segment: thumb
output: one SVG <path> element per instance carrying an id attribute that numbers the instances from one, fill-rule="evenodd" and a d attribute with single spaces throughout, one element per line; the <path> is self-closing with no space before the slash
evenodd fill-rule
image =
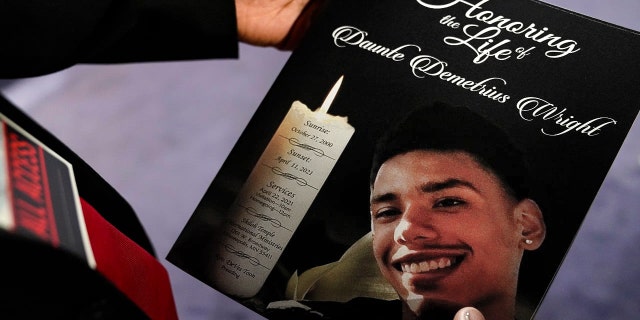
<path id="1" fill-rule="evenodd" d="M 481 312 L 478 310 L 472 307 L 467 307 L 460 309 L 456 314 L 453 320 L 485 320 L 485 319 Z"/>

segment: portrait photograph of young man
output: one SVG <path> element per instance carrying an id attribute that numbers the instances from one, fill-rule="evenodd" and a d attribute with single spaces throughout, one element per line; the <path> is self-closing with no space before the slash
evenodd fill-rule
<path id="1" fill-rule="evenodd" d="M 404 319 L 428 318 L 430 310 L 444 310 L 452 314 L 464 306 L 473 306 L 479 309 L 490 319 L 514 319 L 516 312 L 516 296 L 520 264 L 524 253 L 539 248 L 545 237 L 545 226 L 542 212 L 534 200 L 529 197 L 526 164 L 522 154 L 513 144 L 505 133 L 485 119 L 465 109 L 436 104 L 412 112 L 380 141 L 376 150 L 371 176 L 371 212 L 374 255 L 382 273 L 398 293 L 403 303 Z"/>
<path id="2" fill-rule="evenodd" d="M 546 228 L 542 211 L 530 194 L 528 179 L 530 175 L 525 155 L 504 131 L 488 120 L 466 108 L 440 103 L 417 107 L 388 130 L 378 141 L 374 152 L 370 176 L 370 207 L 371 231 L 349 250 L 337 264 L 301 275 L 298 280 L 316 276 L 310 288 L 299 288 L 306 296 L 297 298 L 308 311 L 303 313 L 300 307 L 269 310 L 276 320 L 284 315 L 305 314 L 320 318 L 345 319 L 358 315 L 363 316 L 387 315 L 392 319 L 451 319 L 463 307 L 472 306 L 478 309 L 489 319 L 515 319 L 518 313 L 517 294 L 520 267 L 524 253 L 538 249 L 546 237 Z M 373 287 L 382 282 L 389 286 L 385 289 L 351 299 L 341 297 L 342 304 L 333 303 L 331 296 L 358 287 Z M 366 264 L 376 265 L 379 277 L 369 277 Z"/>

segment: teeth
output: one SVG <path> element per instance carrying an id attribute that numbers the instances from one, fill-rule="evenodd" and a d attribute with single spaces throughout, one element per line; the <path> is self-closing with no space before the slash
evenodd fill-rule
<path id="1" fill-rule="evenodd" d="M 409 263 L 405 263 L 401 264 L 401 268 L 403 272 L 414 273 L 422 273 L 432 271 L 449 267 L 455 262 L 455 258 L 440 258 L 438 259 L 429 260 L 416 263 L 417 262 Z"/>

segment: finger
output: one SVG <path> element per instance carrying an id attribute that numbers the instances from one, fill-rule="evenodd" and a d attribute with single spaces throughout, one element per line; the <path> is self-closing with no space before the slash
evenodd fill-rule
<path id="1" fill-rule="evenodd" d="M 478 310 L 472 307 L 467 307 L 460 309 L 456 314 L 453 320 L 485 320 L 485 319 L 481 312 Z"/>

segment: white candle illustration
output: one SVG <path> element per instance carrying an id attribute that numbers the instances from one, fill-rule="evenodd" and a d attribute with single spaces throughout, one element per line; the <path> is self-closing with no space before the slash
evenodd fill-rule
<path id="1" fill-rule="evenodd" d="M 329 93 L 321 107 L 313 111 L 299 101 L 294 102 L 242 187 L 231 207 L 223 232 L 224 236 L 217 249 L 215 263 L 212 271 L 213 281 L 217 289 L 227 294 L 238 297 L 252 297 L 260 290 L 318 193 L 353 134 L 355 129 L 348 123 L 346 117 L 330 115 L 328 110 L 340 87 L 343 77 L 340 78 Z"/>

